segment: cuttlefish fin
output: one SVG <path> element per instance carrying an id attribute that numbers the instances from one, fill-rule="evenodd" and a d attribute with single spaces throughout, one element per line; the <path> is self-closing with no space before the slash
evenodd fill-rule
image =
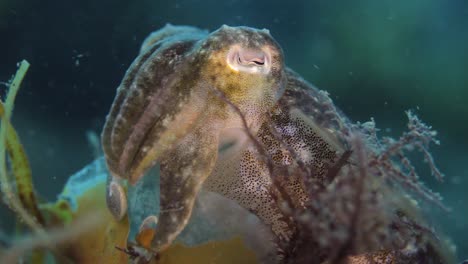
<path id="1" fill-rule="evenodd" d="M 171 151 L 161 159 L 160 166 L 160 211 L 154 237 L 151 242 L 151 250 L 155 252 L 159 252 L 167 248 L 187 224 L 190 218 L 196 197 L 204 181 L 210 174 L 217 158 L 218 144 L 218 136 L 214 133 L 207 131 L 210 126 L 206 126 L 189 134 Z"/>

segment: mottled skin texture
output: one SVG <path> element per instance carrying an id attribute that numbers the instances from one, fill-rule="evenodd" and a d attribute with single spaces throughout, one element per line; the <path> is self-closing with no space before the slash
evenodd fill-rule
<path id="1" fill-rule="evenodd" d="M 158 161 L 161 165 L 161 209 L 154 237 L 151 242 L 151 251 L 158 252 L 167 248 L 188 222 L 196 196 L 206 178 L 211 174 L 217 160 L 218 149 L 225 139 L 243 130 L 242 120 L 231 104 L 235 105 L 243 114 L 253 133 L 257 132 L 268 112 L 272 109 L 284 91 L 286 76 L 281 49 L 266 30 L 260 30 L 244 27 L 233 28 L 225 26 L 208 35 L 203 31 L 189 27 L 181 28 L 168 25 L 145 40 L 140 53 L 128 70 L 120 86 L 103 130 L 102 141 L 108 167 L 112 175 L 109 183 L 107 199 L 109 208 L 118 219 L 124 216 L 126 207 L 125 195 L 120 187 L 122 179 L 134 183 Z"/>
<path id="2" fill-rule="evenodd" d="M 140 252 L 153 256 L 169 246 L 189 221 L 196 197 L 201 188 L 221 194 L 257 215 L 272 231 L 280 241 L 287 242 L 295 232 L 295 227 L 281 212 L 285 196 L 294 208 L 301 208 L 307 201 L 309 196 L 301 180 L 292 176 L 301 164 L 313 172 L 310 181 L 325 185 L 331 182 L 343 165 L 353 163 L 352 157 L 348 160 L 350 152 L 340 133 L 349 129 L 349 123 L 335 107 L 326 93 L 315 88 L 284 66 L 282 50 L 266 30 L 259 30 L 246 27 L 222 27 L 210 34 L 194 27 L 168 26 L 151 34 L 144 42 L 138 56 L 127 71 L 119 87 L 102 134 L 102 143 L 111 176 L 108 180 L 107 203 L 110 212 L 118 219 L 124 218 L 127 209 L 126 194 L 122 183 L 127 181 L 134 185 L 155 163 L 160 163 L 160 211 L 158 218 L 149 216 L 142 226 L 154 229 L 148 243 L 145 229 L 137 237 Z M 349 263 L 386 263 L 399 259 L 393 251 L 383 251 L 348 258 Z M 281 181 L 272 183 L 272 167 L 277 173 L 273 178 Z M 256 142 L 250 140 L 249 136 L 256 138 Z M 265 156 L 272 158 L 269 163 Z"/>
<path id="3" fill-rule="evenodd" d="M 332 116 L 324 120 L 330 100 L 325 93 L 316 90 L 291 70 L 286 70 L 287 79 L 285 92 L 276 105 L 269 113 L 267 120 L 263 123 L 256 136 L 272 159 L 274 166 L 288 166 L 291 170 L 294 165 L 289 149 L 282 144 L 283 142 L 296 153 L 298 159 L 315 171 L 319 181 L 325 181 L 328 170 L 337 160 L 339 155 L 344 152 L 345 147 L 334 132 L 339 130 L 344 123 L 340 116 Z M 204 185 L 208 190 L 220 193 L 225 196 L 236 201 L 242 206 L 253 212 L 268 225 L 279 239 L 288 240 L 292 234 L 294 230 L 284 217 L 272 196 L 272 184 L 269 170 L 266 163 L 261 159 L 255 144 L 248 144 L 241 150 L 234 148 L 221 154 L 213 173 L 207 180 Z M 286 174 L 278 176 L 285 176 L 283 185 L 295 206 L 302 207 L 307 200 L 307 195 L 304 187 L 298 178 L 288 178 Z M 314 110 L 308 113 L 307 106 Z"/>

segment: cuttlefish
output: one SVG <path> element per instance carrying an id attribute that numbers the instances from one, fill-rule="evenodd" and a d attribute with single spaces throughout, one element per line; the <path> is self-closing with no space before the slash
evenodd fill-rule
<path id="1" fill-rule="evenodd" d="M 346 129 L 346 122 L 334 107 L 327 94 L 315 88 L 286 66 L 281 48 L 266 29 L 224 26 L 211 33 L 193 27 L 168 25 L 162 29 L 151 34 L 143 43 L 139 54 L 127 71 L 119 87 L 102 133 L 102 143 L 110 176 L 107 189 L 107 207 L 118 220 L 124 217 L 127 209 L 124 182 L 134 184 L 156 163 L 160 163 L 160 210 L 154 232 L 148 250 L 157 253 L 167 248 L 184 228 L 189 221 L 196 197 L 201 188 L 221 194 L 257 215 L 280 240 L 288 240 L 294 231 L 281 212 L 281 195 L 274 190 L 271 175 L 272 167 L 298 167 L 296 160 L 313 171 L 319 181 L 327 176 L 347 148 L 337 132 Z M 307 200 L 307 192 L 303 182 L 296 178 L 281 177 L 281 184 L 294 206 L 302 206 Z"/>

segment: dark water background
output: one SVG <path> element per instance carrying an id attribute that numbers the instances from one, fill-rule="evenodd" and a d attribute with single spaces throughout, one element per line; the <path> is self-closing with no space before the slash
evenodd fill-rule
<path id="1" fill-rule="evenodd" d="M 32 65 L 17 99 L 13 120 L 30 157 L 36 188 L 44 199 L 53 200 L 60 191 L 67 177 L 89 163 L 94 157 L 86 138 L 86 131 L 100 132 L 106 114 L 114 97 L 115 90 L 128 66 L 136 55 L 140 44 L 146 35 L 168 23 L 193 25 L 213 31 L 223 24 L 268 28 L 284 49 L 287 64 L 321 89 L 327 90 L 337 105 L 354 121 L 366 121 L 373 116 L 384 134 L 398 135 L 406 125 L 405 110 L 416 109 L 419 116 L 437 130 L 442 144 L 432 151 L 440 167 L 446 174 L 445 183 L 439 184 L 421 167 L 422 179 L 434 190 L 442 193 L 448 206 L 454 209 L 450 214 L 431 209 L 437 218 L 438 227 L 453 238 L 457 246 L 460 259 L 468 258 L 468 191 L 468 151 L 468 1 L 406 0 L 317 1 L 225 0 L 151 1 L 91 0 L 69 1 L 46 0 L 36 1 L 0 0 L 0 81 L 7 81 L 16 69 L 16 62 L 26 58 Z M 0 228 L 5 229 L 12 216 L 0 207 Z"/>

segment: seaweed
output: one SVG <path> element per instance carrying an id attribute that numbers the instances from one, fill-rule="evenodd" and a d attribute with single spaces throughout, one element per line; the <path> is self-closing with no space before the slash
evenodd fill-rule
<path id="1" fill-rule="evenodd" d="M 434 230 L 426 220 L 418 201 L 424 201 L 431 205 L 435 205 L 445 212 L 452 211 L 442 203 L 442 197 L 425 186 L 419 179 L 420 178 L 407 153 L 416 150 L 420 151 L 432 174 L 441 183 L 444 176 L 437 167 L 429 149 L 431 143 L 438 145 L 437 134 L 432 128 L 424 123 L 411 111 L 406 112 L 408 120 L 408 131 L 403 133 L 400 138 L 396 140 L 390 137 L 379 138 L 374 120 L 364 123 L 352 124 L 346 120 L 340 120 L 347 125 L 337 132 L 349 148 L 331 165 L 324 181 L 318 181 L 314 169 L 305 165 L 276 129 L 273 122 L 269 123 L 271 133 L 289 153 L 296 165 L 286 167 L 278 166 L 260 141 L 250 130 L 241 110 L 221 93 L 217 93 L 219 97 L 229 104 L 241 118 L 247 135 L 257 149 L 260 158 L 267 167 L 273 185 L 270 192 L 294 233 L 289 241 L 276 241 L 281 259 L 281 263 L 389 263 L 455 263 L 454 247 L 448 239 Z M 291 178 L 301 180 L 310 198 L 305 206 L 297 206 L 288 192 L 284 182 Z M 330 101 L 330 120 L 341 118 Z"/>
<path id="2" fill-rule="evenodd" d="M 417 201 L 422 200 L 437 206 L 447 212 L 451 211 L 441 201 L 441 196 L 424 186 L 405 152 L 416 150 L 420 150 L 432 173 L 441 182 L 444 176 L 438 169 L 428 149 L 430 143 L 439 143 L 435 138 L 436 132 L 419 120 L 412 112 L 408 111 L 408 130 L 397 140 L 387 137 L 380 140 L 377 136 L 374 121 L 363 124 L 352 125 L 350 130 L 341 131 L 346 139 L 349 148 L 333 166 L 337 168 L 328 185 L 317 184 L 309 180 L 314 177 L 313 171 L 303 169 L 296 175 L 287 175 L 301 178 L 308 190 L 310 199 L 305 208 L 291 207 L 290 202 L 283 210 L 284 216 L 292 219 L 296 227 L 296 233 L 290 243 L 281 245 L 285 263 L 342 263 L 364 261 L 372 263 L 385 263 L 390 260 L 399 263 L 454 263 L 454 254 L 450 243 L 442 239 L 427 222 Z M 277 177 L 272 172 L 271 177 Z M 275 184 L 278 189 L 278 179 Z"/>
<path id="3" fill-rule="evenodd" d="M 20 63 L 17 72 L 9 84 L 9 88 L 8 93 L 5 99 L 5 103 L 0 103 L 0 115 L 2 120 L 0 134 L 0 182 L 5 203 L 19 216 L 24 223 L 36 233 L 44 235 L 42 226 L 44 221 L 42 216 L 38 209 L 34 190 L 32 185 L 31 172 L 28 160 L 15 130 L 10 122 L 16 95 L 20 87 L 22 81 L 29 67 L 29 63 L 24 60 Z M 5 151 L 7 151 L 11 162 L 12 171 L 15 178 L 17 191 L 13 189 L 8 178 Z"/>
<path id="4" fill-rule="evenodd" d="M 429 150 L 430 144 L 439 144 L 435 137 L 436 133 L 412 112 L 408 110 L 408 130 L 397 140 L 388 137 L 380 138 L 374 120 L 364 123 L 349 124 L 338 132 L 348 147 L 329 168 L 325 181 L 314 181 L 314 169 L 306 166 L 273 126 L 269 128 L 271 133 L 290 153 L 294 166 L 282 167 L 275 164 L 257 136 L 250 132 L 242 112 L 223 95 L 219 94 L 241 117 L 247 134 L 267 167 L 273 184 L 270 191 L 294 233 L 289 241 L 275 240 L 281 263 L 389 263 L 454 263 L 454 253 L 450 247 L 450 243 L 427 222 L 418 201 L 423 201 L 446 211 L 451 211 L 441 202 L 442 198 L 421 183 L 416 169 L 407 154 L 416 150 L 422 153 L 423 159 L 436 179 L 443 181 L 443 175 L 437 167 Z M 18 136 L 10 121 L 15 97 L 29 64 L 23 60 L 17 73 L 8 86 L 9 90 L 4 103 L 0 103 L 1 128 L 0 133 L 0 181 L 3 201 L 33 233 L 12 244 L 0 244 L 0 262 L 13 263 L 23 258 L 34 263 L 45 263 L 49 251 L 57 263 L 93 263 L 100 262 L 127 263 L 132 257 L 127 242 L 130 226 L 128 217 L 121 222 L 115 221 L 106 208 L 104 196 L 107 173 L 102 157 L 70 178 L 58 200 L 51 203 L 39 203 L 36 198 L 29 162 Z M 209 261 L 216 263 L 257 262 L 256 255 L 237 237 L 225 240 L 218 240 L 192 246 L 176 243 L 160 254 L 160 258 L 150 263 L 175 263 L 189 261 L 193 263 L 205 263 Z M 309 198 L 304 206 L 297 206 L 284 184 L 287 178 L 299 179 L 306 188 Z M 97 156 L 100 152 L 92 134 L 88 135 Z M 340 118 L 330 101 L 331 118 Z M 221 252 L 224 258 L 216 260 Z"/>
<path id="5" fill-rule="evenodd" d="M 8 206 L 18 218 L 18 222 L 33 231 L 31 235 L 21 229 L 16 240 L 0 232 L 0 263 L 16 263 L 21 260 L 30 263 L 71 263 L 127 263 L 130 259 L 128 255 L 118 250 L 118 248 L 126 248 L 129 229 L 129 220 L 116 221 L 108 211 L 106 205 L 104 196 L 106 179 L 108 173 L 102 158 L 98 158 L 95 162 L 87 166 L 81 171 L 70 177 L 63 191 L 56 202 L 40 203 L 36 198 L 30 166 L 25 151 L 15 130 L 10 121 L 14 103 L 17 92 L 29 66 L 28 62 L 22 61 L 15 77 L 6 85 L 9 89 L 4 103 L 0 101 L 0 115 L 1 119 L 0 142 L 1 161 L 0 178 L 2 202 Z M 221 252 L 230 259 L 228 263 L 256 263 L 255 254 L 238 238 L 212 242 L 190 247 L 180 244 L 173 244 L 157 263 L 176 263 L 190 259 L 194 263 L 205 263 Z M 100 150 L 94 134 L 88 133 L 88 137 L 95 154 L 99 156 Z"/>
<path id="6" fill-rule="evenodd" d="M 58 249 L 58 244 L 70 240 L 78 234 L 81 234 L 92 226 L 96 226 L 97 220 L 87 215 L 81 217 L 75 221 L 73 229 L 67 229 L 55 221 L 63 216 L 71 214 L 65 210 L 50 210 L 51 206 L 40 204 L 36 198 L 30 165 L 24 149 L 14 128 L 10 122 L 15 98 L 25 75 L 29 67 L 29 63 L 23 59 L 15 75 L 7 85 L 9 89 L 4 102 L 0 102 L 1 127 L 0 132 L 0 179 L 2 198 L 2 202 L 8 206 L 18 218 L 21 227 L 26 226 L 34 233 L 28 236 L 21 236 L 20 240 L 12 243 L 7 250 L 0 255 L 2 263 L 16 263 L 26 252 L 33 252 L 28 258 L 32 263 L 43 263 L 47 258 L 46 249 L 50 252 L 62 263 L 70 263 L 69 257 L 62 251 Z M 101 214 L 95 214 L 95 218 Z"/>

